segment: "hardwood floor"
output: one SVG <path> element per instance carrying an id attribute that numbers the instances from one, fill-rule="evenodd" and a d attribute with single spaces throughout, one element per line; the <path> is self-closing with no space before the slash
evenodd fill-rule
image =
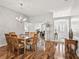
<path id="1" fill-rule="evenodd" d="M 0 50 L 0 59 L 6 59 L 7 52 L 6 47 L 1 47 Z M 55 59 L 65 59 L 64 58 L 63 56 L 62 58 L 62 54 L 58 54 L 58 52 L 56 52 L 55 55 Z M 21 58 L 19 59 L 23 59 L 22 56 L 22 55 L 18 56 Z M 18 57 L 14 58 L 17 59 L 17 58 Z M 59 58 L 59 57 L 60 57 L 61 58 Z M 26 59 L 26 58 L 25 57 L 25 59 Z"/>
<path id="2" fill-rule="evenodd" d="M 7 53 L 7 49 L 5 45 L 4 47 L 0 47 L 0 59 L 6 59 Z M 22 59 L 21 56 L 23 55 L 18 56 Z M 17 58 L 18 57 L 14 58 L 17 59 Z"/>
<path id="3" fill-rule="evenodd" d="M 0 59 L 6 59 L 6 55 L 7 51 L 6 52 L 6 47 L 0 47 Z"/>

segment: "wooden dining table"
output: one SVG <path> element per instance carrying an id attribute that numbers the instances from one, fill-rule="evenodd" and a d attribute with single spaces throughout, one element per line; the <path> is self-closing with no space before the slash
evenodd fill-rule
<path id="1" fill-rule="evenodd" d="M 27 37 L 22 37 L 18 36 L 19 41 L 21 41 L 24 45 L 24 55 L 26 53 L 27 45 L 31 44 L 31 41 L 32 37 L 26 36 Z"/>

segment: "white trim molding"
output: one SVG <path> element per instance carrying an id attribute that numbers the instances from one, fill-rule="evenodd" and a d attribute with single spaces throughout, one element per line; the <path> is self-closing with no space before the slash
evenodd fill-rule
<path id="1" fill-rule="evenodd" d="M 0 44 L 0 47 L 6 46 L 8 44 L 6 43 L 4 44 Z"/>

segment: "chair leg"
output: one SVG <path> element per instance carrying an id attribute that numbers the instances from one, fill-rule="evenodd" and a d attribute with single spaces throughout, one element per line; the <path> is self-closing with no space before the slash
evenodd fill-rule
<path id="1" fill-rule="evenodd" d="M 18 49 L 15 53 L 15 57 L 18 59 L 19 59 L 19 51 Z"/>
<path id="2" fill-rule="evenodd" d="M 9 49 L 7 52 L 6 59 L 10 59 L 11 55 L 11 51 Z"/>

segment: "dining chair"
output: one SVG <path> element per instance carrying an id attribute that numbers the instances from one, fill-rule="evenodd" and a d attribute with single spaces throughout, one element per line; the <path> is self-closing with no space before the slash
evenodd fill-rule
<path id="1" fill-rule="evenodd" d="M 47 54 L 48 54 L 50 59 L 55 59 L 55 57 L 54 57 L 56 49 L 57 43 L 52 41 L 46 41 L 45 44 L 45 52 L 47 52 Z"/>
<path id="2" fill-rule="evenodd" d="M 15 57 L 17 57 L 17 59 L 19 59 L 19 55 L 21 54 L 20 51 L 21 53 L 23 49 L 24 51 L 24 44 L 20 43 L 21 40 L 23 40 L 23 38 L 18 38 L 18 36 L 16 35 L 11 35 L 10 39 L 11 39 L 14 52 Z"/>
<path id="3" fill-rule="evenodd" d="M 76 53 L 76 51 L 78 47 L 77 48 L 78 41 L 77 40 L 65 39 L 65 59 L 79 59 L 79 58 Z"/>
<path id="4" fill-rule="evenodd" d="M 16 32 L 9 32 L 9 34 L 14 35 L 16 35 Z"/>
<path id="5" fill-rule="evenodd" d="M 29 46 L 30 46 L 30 48 L 26 50 L 34 51 L 38 48 L 37 47 L 38 35 L 36 34 L 34 34 L 33 37 L 30 38 L 26 40 L 26 45 Z"/>
<path id="6" fill-rule="evenodd" d="M 6 59 L 10 59 L 10 58 L 14 57 L 13 52 L 12 41 L 11 43 L 10 35 L 7 33 L 5 33 L 5 36 L 7 44 L 7 55 Z"/>
<path id="7" fill-rule="evenodd" d="M 34 35 L 32 38 L 31 42 L 32 46 L 32 50 L 35 51 L 37 50 L 37 48 L 38 36 L 39 35 L 35 34 Z"/>
<path id="8" fill-rule="evenodd" d="M 35 37 L 33 36 L 37 33 L 35 32 L 29 32 L 29 36 L 31 37 Z"/>

